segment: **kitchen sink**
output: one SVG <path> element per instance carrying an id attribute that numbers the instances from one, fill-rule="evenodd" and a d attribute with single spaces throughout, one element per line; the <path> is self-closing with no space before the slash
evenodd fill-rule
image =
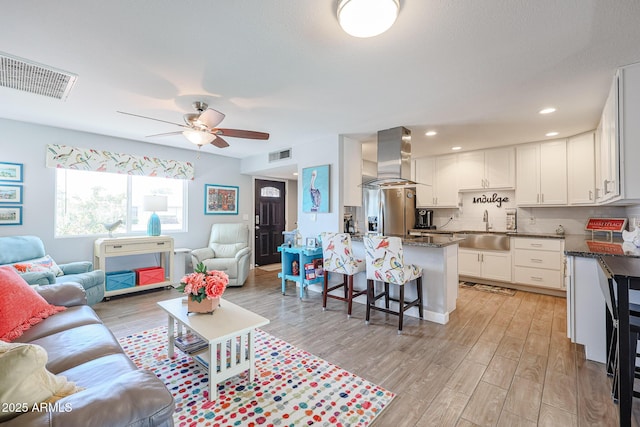
<path id="1" fill-rule="evenodd" d="M 466 238 L 459 242 L 459 247 L 464 248 L 487 250 L 506 251 L 510 251 L 510 238 L 507 234 L 487 233 L 471 233 L 467 234 L 454 234 L 454 237 L 459 238 Z"/>

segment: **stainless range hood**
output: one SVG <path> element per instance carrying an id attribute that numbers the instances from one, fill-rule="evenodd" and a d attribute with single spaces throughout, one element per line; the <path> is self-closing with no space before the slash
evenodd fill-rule
<path id="1" fill-rule="evenodd" d="M 402 126 L 377 132 L 377 178 L 363 183 L 363 187 L 368 187 L 415 186 L 417 183 L 411 180 L 411 131 Z"/>

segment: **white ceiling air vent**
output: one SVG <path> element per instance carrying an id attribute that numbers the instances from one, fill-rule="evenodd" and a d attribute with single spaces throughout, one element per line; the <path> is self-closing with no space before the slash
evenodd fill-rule
<path id="1" fill-rule="evenodd" d="M 280 151 L 274 152 L 269 153 L 269 162 L 272 162 L 286 159 L 290 159 L 292 155 L 291 154 L 291 149 L 288 149 Z"/>
<path id="2" fill-rule="evenodd" d="M 77 79 L 77 75 L 10 55 L 0 52 L 0 86 L 24 91 L 39 95 L 51 97 L 58 99 L 65 100 L 74 84 Z"/>

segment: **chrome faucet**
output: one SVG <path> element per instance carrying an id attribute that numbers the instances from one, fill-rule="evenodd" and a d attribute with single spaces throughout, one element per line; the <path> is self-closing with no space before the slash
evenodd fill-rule
<path id="1" fill-rule="evenodd" d="M 484 210 L 483 217 L 483 221 L 486 225 L 485 231 L 487 231 L 487 232 L 492 228 L 489 223 L 488 212 L 487 210 Z"/>

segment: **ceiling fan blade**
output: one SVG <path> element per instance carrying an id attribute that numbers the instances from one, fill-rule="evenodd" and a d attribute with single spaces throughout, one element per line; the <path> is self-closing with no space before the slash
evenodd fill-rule
<path id="1" fill-rule="evenodd" d="M 225 118 L 225 114 L 210 108 L 208 108 L 198 116 L 198 121 L 204 124 L 209 128 L 213 128 L 221 122 Z"/>
<path id="2" fill-rule="evenodd" d="M 183 131 L 174 131 L 176 132 L 172 132 L 156 134 L 146 136 L 146 138 L 156 137 L 163 136 L 167 136 L 178 135 L 183 133 Z"/>
<path id="3" fill-rule="evenodd" d="M 269 137 L 268 133 L 252 131 L 244 130 L 218 128 L 214 130 L 217 134 L 230 137 L 235 137 L 249 139 L 267 140 Z"/>
<path id="4" fill-rule="evenodd" d="M 149 117 L 131 113 L 120 111 L 116 111 L 119 113 L 123 114 L 142 118 L 157 121 L 174 125 L 182 127 L 188 127 L 188 126 L 181 124 L 167 121 L 159 119 Z"/>
<path id="5" fill-rule="evenodd" d="M 215 138 L 211 143 L 213 145 L 219 148 L 224 148 L 229 146 L 229 145 L 224 139 L 219 136 L 216 136 L 216 140 Z"/>

